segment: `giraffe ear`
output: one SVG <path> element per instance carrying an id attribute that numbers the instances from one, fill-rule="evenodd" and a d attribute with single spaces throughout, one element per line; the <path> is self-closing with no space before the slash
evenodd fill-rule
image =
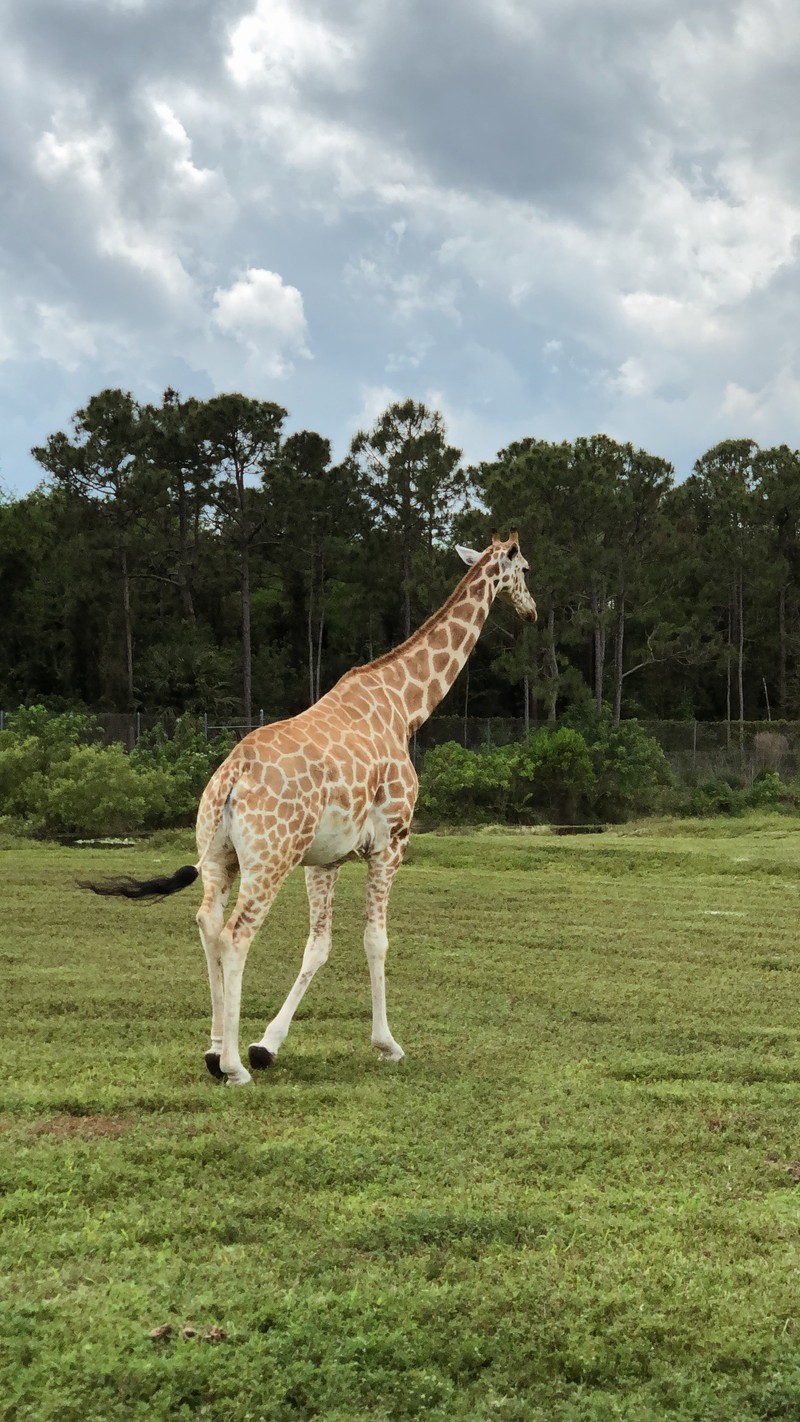
<path id="1" fill-rule="evenodd" d="M 474 565 L 482 555 L 481 553 L 466 547 L 456 545 L 456 551 L 463 562 L 469 566 Z"/>

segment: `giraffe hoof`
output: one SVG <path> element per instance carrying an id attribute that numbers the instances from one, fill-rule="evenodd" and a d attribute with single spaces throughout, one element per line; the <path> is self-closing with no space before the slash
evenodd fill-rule
<path id="1" fill-rule="evenodd" d="M 216 1080 L 220 1081 L 224 1079 L 224 1074 L 221 1069 L 219 1052 L 211 1051 L 205 1052 L 205 1060 L 208 1071 Z"/>
<path id="2" fill-rule="evenodd" d="M 379 1052 L 381 1060 L 388 1062 L 399 1062 L 405 1058 L 405 1053 L 401 1047 L 396 1043 L 385 1044 L 377 1043 L 373 1043 Z"/>
<path id="3" fill-rule="evenodd" d="M 253 1043 L 248 1048 L 248 1056 L 250 1065 L 253 1069 L 258 1070 L 265 1069 L 273 1066 L 276 1059 L 276 1054 L 272 1053 L 260 1043 Z"/>

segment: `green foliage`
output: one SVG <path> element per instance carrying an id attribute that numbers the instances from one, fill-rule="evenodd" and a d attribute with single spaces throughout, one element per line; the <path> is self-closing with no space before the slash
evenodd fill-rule
<path id="1" fill-rule="evenodd" d="M 528 801 L 554 821 L 570 822 L 590 812 L 597 781 L 585 739 L 579 732 L 567 726 L 553 731 L 544 729 L 533 735 L 519 747 L 513 747 L 514 780 L 525 798 L 517 804 L 520 812 Z"/>
<path id="2" fill-rule="evenodd" d="M 41 699 L 128 711 L 208 710 L 218 720 L 245 701 L 278 717 L 294 714 L 323 694 L 346 668 L 384 653 L 443 601 L 459 572 L 453 541 L 485 547 L 492 527 L 518 526 L 541 619 L 521 633 L 508 609 L 496 609 L 492 622 L 511 631 L 511 640 L 483 639 L 470 663 L 469 702 L 484 716 L 543 715 L 556 720 L 585 696 L 623 716 L 722 718 L 800 715 L 800 452 L 784 446 L 761 450 L 749 439 L 725 441 L 701 456 L 691 477 L 674 486 L 671 467 L 657 455 L 598 434 L 558 443 L 523 437 L 477 467 L 464 472 L 440 414 L 410 399 L 398 400 L 354 439 L 349 456 L 334 468 L 325 434 L 305 430 L 283 437 L 283 407 L 233 393 L 197 401 L 168 389 L 159 403 L 141 405 L 125 390 L 107 389 L 89 398 L 64 430 L 52 433 L 33 451 L 48 476 L 45 486 L 20 501 L 0 498 L 0 706 Z"/>
<path id="3" fill-rule="evenodd" d="M 22 708 L 9 718 L 6 729 L 0 733 L 0 815 L 13 821 L 17 820 L 29 826 L 32 832 L 43 832 L 48 826 L 48 798 L 54 783 L 68 778 L 68 764 L 86 744 L 97 738 L 96 724 L 91 717 L 71 712 L 53 716 L 41 705 Z M 95 755 L 99 748 L 90 747 Z"/>
<path id="4" fill-rule="evenodd" d="M 32 828 L 38 833 L 71 835 L 116 834 L 174 823 L 170 795 L 173 788 L 169 775 L 151 771 L 139 774 L 121 746 L 116 744 L 106 747 L 76 747 L 48 784 L 38 819 L 34 818 Z"/>
<path id="5" fill-rule="evenodd" d="M 54 718 L 41 706 L 20 709 L 0 736 L 0 817 L 35 835 L 111 835 L 192 822 L 199 796 L 212 773 L 231 748 L 232 738 L 224 734 L 208 744 L 197 722 L 186 716 L 177 723 L 174 738 L 168 738 L 161 726 L 143 736 L 139 746 L 128 756 L 120 745 L 97 745 L 99 732 L 93 718 L 68 712 Z"/>
<path id="6" fill-rule="evenodd" d="M 597 819 L 617 821 L 664 806 L 657 792 L 675 782 L 660 746 L 633 721 L 614 727 L 610 715 L 595 716 L 590 710 L 580 717 L 581 725 L 538 729 L 523 743 L 473 752 L 451 742 L 427 752 L 420 781 L 420 804 L 433 820 L 442 822 L 521 821 L 528 822 L 545 820 L 563 823 Z"/>
<path id="7" fill-rule="evenodd" d="M 604 708 L 598 716 L 590 709 L 585 708 L 568 718 L 569 723 L 581 731 L 587 744 L 596 779 L 592 808 L 597 817 L 609 821 L 623 820 L 631 815 L 646 813 L 652 807 L 658 788 L 674 785 L 674 777 L 661 747 L 635 720 L 622 721 L 615 727 L 609 708 Z"/>
<path id="8" fill-rule="evenodd" d="M 160 823 L 179 824 L 190 822 L 196 810 L 198 800 L 215 769 L 227 756 L 235 743 L 232 734 L 222 731 L 213 739 L 207 740 L 200 724 L 193 716 L 183 716 L 176 723 L 174 735 L 168 736 L 162 724 L 143 734 L 129 758 L 134 770 L 142 776 L 162 775 L 169 783 L 169 817 Z"/>
<path id="9" fill-rule="evenodd" d="M 484 748 L 474 753 L 452 741 L 428 751 L 420 781 L 419 806 L 436 820 L 458 822 L 498 821 L 505 817 L 512 780 L 514 747 Z"/>
<path id="10" fill-rule="evenodd" d="M 791 811 L 798 806 L 798 794 L 793 787 L 785 785 L 775 771 L 763 771 L 757 776 L 750 789 L 719 779 L 705 780 L 691 790 L 688 801 L 688 814 L 699 816 L 722 815 L 740 815 L 759 810 L 778 810 Z"/>

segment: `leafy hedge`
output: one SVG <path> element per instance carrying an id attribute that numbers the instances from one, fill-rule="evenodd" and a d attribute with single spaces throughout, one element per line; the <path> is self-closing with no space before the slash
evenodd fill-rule
<path id="1" fill-rule="evenodd" d="M 735 815 L 769 808 L 789 813 L 800 810 L 800 781 L 787 785 L 774 770 L 763 770 L 750 785 L 717 779 L 693 785 L 678 784 L 658 743 L 632 719 L 614 726 L 610 714 L 575 713 L 567 726 L 539 729 L 523 743 L 472 752 L 451 741 L 428 752 L 420 779 L 420 809 L 434 823 L 566 823 L 619 822 L 634 816 L 656 813 L 690 816 Z"/>
<path id="2" fill-rule="evenodd" d="M 119 744 L 102 745 L 100 728 L 91 716 L 69 712 L 54 716 L 40 706 L 31 706 L 9 717 L 7 729 L 0 733 L 0 823 L 25 833 L 41 836 L 113 835 L 192 823 L 200 795 L 212 773 L 233 746 L 233 739 L 226 734 L 208 742 L 195 718 L 185 717 L 178 722 L 174 737 L 169 739 L 161 726 L 146 735 L 129 755 Z"/>
<path id="3" fill-rule="evenodd" d="M 452 742 L 427 752 L 420 781 L 420 808 L 434 820 L 449 822 L 546 822 L 567 823 L 618 820 L 664 807 L 665 793 L 675 788 L 675 781 L 660 746 L 633 720 L 614 726 L 608 714 L 581 718 L 581 723 L 537 730 L 522 743 L 471 752 Z"/>
<path id="4" fill-rule="evenodd" d="M 772 808 L 794 811 L 800 803 L 800 786 L 785 786 L 775 771 L 764 770 L 749 787 L 720 780 L 679 787 L 657 742 L 632 720 L 615 727 L 609 715 L 580 714 L 572 724 L 538 730 L 521 743 L 471 752 L 452 741 L 427 752 L 420 780 L 419 811 L 434 823 L 565 823 L 615 821 L 655 812 L 702 816 Z M 119 744 L 103 745 L 100 729 L 91 716 L 70 712 L 53 715 L 39 705 L 21 709 L 0 734 L 0 826 L 36 836 L 114 835 L 193 823 L 199 797 L 213 772 L 232 748 L 233 738 L 225 734 L 207 742 L 198 721 L 183 716 L 170 738 L 161 726 L 143 736 L 129 755 Z"/>

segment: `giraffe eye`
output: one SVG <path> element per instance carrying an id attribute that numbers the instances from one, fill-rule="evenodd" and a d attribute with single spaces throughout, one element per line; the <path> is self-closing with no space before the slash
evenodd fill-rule
<path id="1" fill-rule="evenodd" d="M 519 554 L 519 547 L 516 545 L 512 545 L 508 552 L 508 556 L 511 561 Z"/>

